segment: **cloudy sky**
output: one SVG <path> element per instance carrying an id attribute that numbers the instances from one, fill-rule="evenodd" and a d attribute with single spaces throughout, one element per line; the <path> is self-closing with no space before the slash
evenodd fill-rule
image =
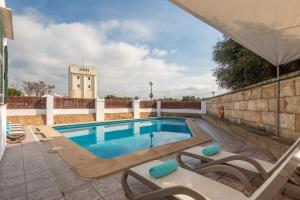
<path id="1" fill-rule="evenodd" d="M 217 41 L 222 39 L 222 35 L 218 32 L 172 4 L 166 0 L 43 0 L 7 0 L 7 6 L 13 9 L 14 15 L 14 28 L 15 40 L 9 42 L 10 83 L 21 87 L 22 81 L 35 81 L 42 80 L 56 86 L 56 92 L 62 95 L 67 94 L 68 72 L 68 66 L 72 64 L 93 65 L 97 66 L 99 96 L 110 94 L 121 96 L 137 96 L 146 99 L 149 93 L 149 81 L 154 81 L 154 94 L 156 98 L 163 97 L 175 97 L 179 98 L 185 95 L 193 95 L 201 97 L 210 96 L 212 91 L 221 92 L 218 88 L 212 75 L 212 69 L 217 66 L 212 60 L 212 52 L 213 46 Z"/>

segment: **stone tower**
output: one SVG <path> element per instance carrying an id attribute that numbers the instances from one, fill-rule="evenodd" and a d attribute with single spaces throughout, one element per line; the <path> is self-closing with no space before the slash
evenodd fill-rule
<path id="1" fill-rule="evenodd" d="M 96 98 L 97 96 L 97 71 L 95 67 L 74 65 L 73 64 L 69 66 L 69 96 L 72 98 Z"/>

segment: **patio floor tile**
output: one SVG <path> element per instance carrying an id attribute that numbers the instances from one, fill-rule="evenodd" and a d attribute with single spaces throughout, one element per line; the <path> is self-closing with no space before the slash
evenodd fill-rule
<path id="1" fill-rule="evenodd" d="M 20 196 L 13 198 L 7 200 L 27 200 L 27 196 L 25 195 L 21 195 L 23 196 Z"/>
<path id="2" fill-rule="evenodd" d="M 24 182 L 24 177 L 22 174 L 21 176 L 17 176 L 12 178 L 5 179 L 1 178 L 3 179 L 0 179 L 0 190 L 4 188 L 10 187 L 11 186 L 23 184 L 25 181 Z"/>
<path id="3" fill-rule="evenodd" d="M 47 188 L 34 192 L 29 192 L 28 195 L 28 200 L 54 200 L 59 198 L 62 197 L 62 194 L 60 190 L 56 185 L 55 187 Z"/>
<path id="4" fill-rule="evenodd" d="M 82 199 L 87 200 L 102 200 L 101 196 L 92 188 L 90 187 L 85 187 L 87 188 L 83 188 L 79 189 L 76 191 L 70 194 L 65 197 L 66 200 L 84 200 Z"/>
<path id="5" fill-rule="evenodd" d="M 122 190 L 119 191 L 114 193 L 107 196 L 106 195 L 104 199 L 107 200 L 128 200 L 128 198 L 127 198 Z"/>
<path id="6" fill-rule="evenodd" d="M 112 178 L 108 179 L 100 180 L 100 181 L 93 184 L 93 187 L 104 197 L 117 191 L 122 190 L 121 184 L 116 180 Z"/>
<path id="7" fill-rule="evenodd" d="M 51 177 L 43 179 L 36 181 L 31 181 L 26 183 L 27 191 L 29 192 L 33 192 L 41 190 L 45 188 L 49 188 L 57 186 L 58 187 L 57 183 L 56 182 L 54 177 Z"/>
<path id="8" fill-rule="evenodd" d="M 23 169 L 16 169 L 12 167 L 13 168 L 7 168 L 0 170 L 0 179 L 5 179 L 19 176 L 24 175 Z"/>
<path id="9" fill-rule="evenodd" d="M 42 179 L 50 177 L 54 176 L 53 175 L 50 170 L 43 170 L 43 171 L 31 173 L 30 174 L 26 174 L 25 179 L 26 182 L 36 181 Z"/>
<path id="10" fill-rule="evenodd" d="M 13 186 L 0 190 L 0 199 L 3 200 L 4 200 L 17 197 L 22 195 L 26 194 L 25 185 L 26 184 L 19 184 L 21 185 L 17 185 Z"/>

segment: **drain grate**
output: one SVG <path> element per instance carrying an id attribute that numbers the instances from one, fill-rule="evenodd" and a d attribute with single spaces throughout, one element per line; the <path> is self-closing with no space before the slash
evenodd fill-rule
<path id="1" fill-rule="evenodd" d="M 57 165 L 55 160 L 50 156 L 46 156 L 46 161 L 48 164 L 62 192 L 65 195 L 71 191 L 73 187 L 69 182 L 65 179 L 63 170 Z"/>
<path id="2" fill-rule="evenodd" d="M 54 154 L 51 154 L 47 153 L 47 150 L 51 148 L 50 147 L 49 144 L 45 143 L 39 143 L 39 146 L 41 150 L 42 153 L 43 151 L 43 156 L 46 162 L 54 176 L 58 185 L 59 186 L 61 191 L 64 196 L 70 192 L 72 190 L 73 186 L 69 183 L 64 175 L 65 173 L 61 166 L 60 164 L 59 166 L 59 160 L 56 158 L 54 158 L 58 155 Z"/>

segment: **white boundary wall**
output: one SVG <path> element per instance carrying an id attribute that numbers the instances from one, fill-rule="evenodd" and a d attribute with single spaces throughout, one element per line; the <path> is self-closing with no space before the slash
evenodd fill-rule
<path id="1" fill-rule="evenodd" d="M 5 104 L 0 104 L 0 162 L 1 160 L 3 155 L 6 147 L 6 123 L 7 105 Z M 0 6 L 6 8 L 5 0 L 0 0 Z M 7 40 L 5 37 L 3 40 L 3 45 L 6 46 L 7 46 Z M 2 61 L 3 63 L 3 58 Z M 4 64 L 3 65 L 4 67 Z"/>
<path id="2" fill-rule="evenodd" d="M 42 115 L 46 115 L 46 109 L 7 109 L 7 116 L 29 116 Z"/>
<path id="3" fill-rule="evenodd" d="M 0 105 L 0 161 L 2 157 L 6 146 L 6 105 Z"/>
<path id="4" fill-rule="evenodd" d="M 132 104 L 133 104 L 132 108 L 105 108 L 105 100 L 98 98 L 95 101 L 95 109 L 53 109 L 54 105 L 53 96 L 47 96 L 46 109 L 7 109 L 7 116 L 29 116 L 42 115 L 46 115 L 47 123 L 49 125 L 53 124 L 54 119 L 54 115 L 65 114 L 65 115 L 78 114 L 96 114 L 96 121 L 104 121 L 104 117 L 106 113 L 123 113 L 134 112 L 134 118 L 136 119 L 140 118 L 140 113 L 145 112 L 156 112 L 158 117 L 160 117 L 162 113 L 172 113 L 195 114 L 202 114 L 206 113 L 206 102 L 201 100 L 201 110 L 197 109 L 162 109 L 160 100 L 157 103 L 157 108 L 140 108 L 140 100 L 134 100 Z"/>

